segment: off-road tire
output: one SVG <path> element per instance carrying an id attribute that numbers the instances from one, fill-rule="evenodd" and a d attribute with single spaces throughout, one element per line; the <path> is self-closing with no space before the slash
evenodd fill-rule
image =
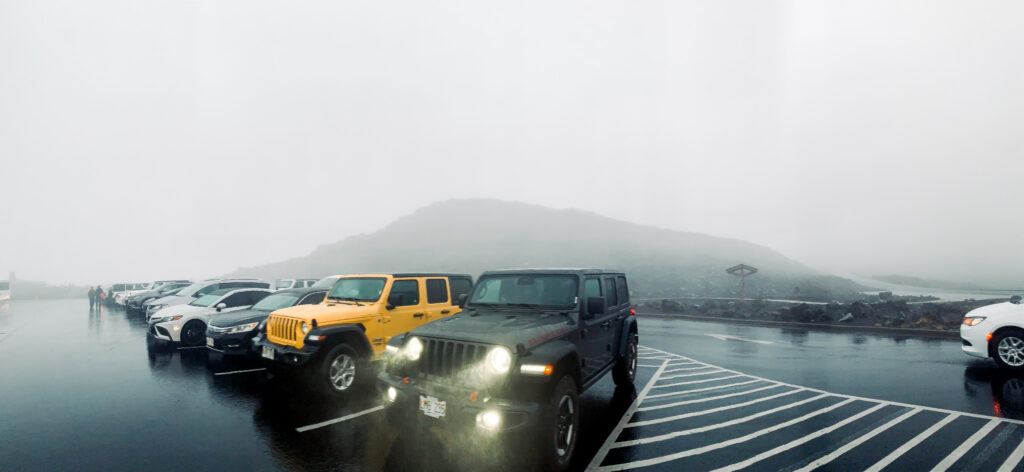
<path id="1" fill-rule="evenodd" d="M 568 468 L 574 452 L 578 437 L 580 412 L 577 388 L 575 380 L 570 375 L 563 375 L 555 386 L 543 410 L 538 437 L 542 443 L 538 449 L 541 453 L 544 468 L 549 471 L 556 472 L 562 472 Z"/>
<path id="2" fill-rule="evenodd" d="M 180 335 L 180 344 L 184 347 L 193 347 L 202 345 L 204 343 L 206 327 L 202 321 L 198 320 L 192 320 L 183 325 Z"/>
<path id="3" fill-rule="evenodd" d="M 1001 332 L 993 337 L 991 341 L 991 350 L 992 356 L 996 363 L 1002 368 L 1012 372 L 1024 372 L 1024 352 L 1024 331 L 1017 329 L 1009 329 Z M 1000 352 L 1001 345 L 1014 352 Z"/>
<path id="4" fill-rule="evenodd" d="M 316 373 L 317 379 L 325 392 L 338 397 L 346 397 L 351 393 L 362 388 L 372 376 L 368 364 L 350 344 L 340 343 L 330 349 L 322 359 L 319 368 Z"/>
<path id="5" fill-rule="evenodd" d="M 614 382 L 617 386 L 624 386 L 633 385 L 637 368 L 638 360 L 638 337 L 636 333 L 628 333 L 629 339 L 625 354 L 619 359 L 613 368 L 612 375 Z"/>

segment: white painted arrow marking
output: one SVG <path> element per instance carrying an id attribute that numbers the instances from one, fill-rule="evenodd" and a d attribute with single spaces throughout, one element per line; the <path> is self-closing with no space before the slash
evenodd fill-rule
<path id="1" fill-rule="evenodd" d="M 717 334 L 706 333 L 707 335 L 723 341 L 732 339 L 733 340 L 749 342 L 763 344 L 773 344 L 773 342 L 769 341 L 749 339 L 731 335 Z"/>

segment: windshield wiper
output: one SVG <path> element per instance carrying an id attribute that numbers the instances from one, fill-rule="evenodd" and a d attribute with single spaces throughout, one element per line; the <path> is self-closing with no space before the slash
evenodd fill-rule
<path id="1" fill-rule="evenodd" d="M 350 302 L 353 304 L 357 306 L 363 306 L 356 298 L 352 297 L 327 297 L 328 302 L 329 301 L 333 301 L 331 300 L 338 301 Z"/>
<path id="2" fill-rule="evenodd" d="M 523 308 L 540 309 L 541 305 L 540 304 L 520 303 L 508 303 L 503 305 L 511 307 Z"/>

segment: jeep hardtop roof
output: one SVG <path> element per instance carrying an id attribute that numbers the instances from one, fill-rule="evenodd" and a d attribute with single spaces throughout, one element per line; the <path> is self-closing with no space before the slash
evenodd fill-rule
<path id="1" fill-rule="evenodd" d="M 486 271 L 481 274 L 481 276 L 493 274 L 533 274 L 537 275 L 546 274 L 573 274 L 592 275 L 607 274 L 624 275 L 624 272 L 620 271 L 600 269 L 566 268 L 556 268 L 548 269 L 532 268 L 530 269 L 507 269 Z"/>

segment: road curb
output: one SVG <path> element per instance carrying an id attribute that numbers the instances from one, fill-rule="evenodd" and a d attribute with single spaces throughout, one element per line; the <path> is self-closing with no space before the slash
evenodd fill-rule
<path id="1" fill-rule="evenodd" d="M 854 326 L 793 322 L 717 317 L 659 313 L 651 313 L 637 312 L 638 316 L 657 318 L 680 319 L 691 321 L 716 322 L 766 327 L 796 328 L 823 331 L 857 332 L 866 333 L 905 336 L 928 338 L 957 339 L 961 338 L 958 331 L 948 331 L 906 328 L 896 328 L 865 326 Z"/>

